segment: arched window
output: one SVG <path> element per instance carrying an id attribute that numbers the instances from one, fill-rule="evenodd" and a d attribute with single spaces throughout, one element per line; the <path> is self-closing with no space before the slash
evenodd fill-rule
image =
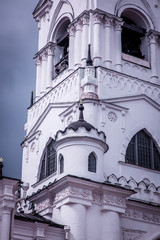
<path id="1" fill-rule="evenodd" d="M 45 148 L 42 156 L 41 166 L 40 173 L 39 181 L 40 180 L 41 180 L 45 178 L 55 172 L 56 172 L 56 152 L 54 148 L 54 144 L 55 142 L 52 138 L 52 141 L 51 139 Z"/>
<path id="2" fill-rule="evenodd" d="M 88 171 L 96 173 L 96 157 L 94 153 L 93 152 L 91 153 L 90 154 L 88 158 Z"/>
<path id="3" fill-rule="evenodd" d="M 141 130 L 135 135 L 134 135 L 129 144 L 127 148 L 125 159 L 126 162 L 132 164 L 147 168 L 151 169 L 160 170 L 160 153 L 153 139 L 143 130 Z"/>
<path id="4" fill-rule="evenodd" d="M 146 34 L 146 27 L 143 20 L 140 16 L 140 13 L 136 13 L 131 9 L 126 9 L 122 14 L 121 16 L 124 22 L 122 29 L 122 52 L 129 55 L 142 59 L 148 59 L 148 50 Z"/>
<path id="5" fill-rule="evenodd" d="M 60 174 L 64 172 L 64 158 L 62 154 L 60 154 L 59 161 L 59 170 Z"/>
<path id="6" fill-rule="evenodd" d="M 55 40 L 54 40 L 56 44 L 55 61 L 55 72 L 58 74 L 64 70 L 68 67 L 68 61 L 69 43 L 69 35 L 67 31 L 68 27 L 70 23 L 70 21 L 67 17 L 66 19 L 63 19 L 60 25 L 59 25 L 55 35 Z"/>

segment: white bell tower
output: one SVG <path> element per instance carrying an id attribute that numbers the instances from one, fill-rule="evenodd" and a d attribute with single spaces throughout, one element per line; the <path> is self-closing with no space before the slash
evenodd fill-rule
<path id="1" fill-rule="evenodd" d="M 160 71 L 158 67 L 160 63 L 160 47 L 159 43 L 160 29 L 160 18 L 157 12 L 160 7 L 156 0 L 141 1 L 137 0 L 133 3 L 129 0 L 89 0 L 40 0 L 33 13 L 34 17 L 38 24 L 39 36 L 38 51 L 35 55 L 37 71 L 35 101 L 31 101 L 31 105 L 28 111 L 27 121 L 25 125 L 26 135 L 22 144 L 23 152 L 22 181 L 29 182 L 28 201 L 34 204 L 36 212 L 61 224 L 69 225 L 70 229 L 70 240 L 106 240 L 135 239 L 151 239 L 156 231 L 158 237 L 158 221 L 156 227 L 152 228 L 154 217 L 144 217 L 143 208 L 147 208 L 147 216 L 158 216 L 155 220 L 160 218 L 153 207 L 160 205 L 158 181 L 160 168 Z M 151 223 L 148 229 L 147 223 Z M 25 205 L 24 210 L 28 209 Z"/>

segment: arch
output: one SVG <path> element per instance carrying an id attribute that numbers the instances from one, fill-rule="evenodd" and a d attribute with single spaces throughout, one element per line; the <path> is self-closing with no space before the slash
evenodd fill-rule
<path id="1" fill-rule="evenodd" d="M 58 24 L 61 20 L 62 18 L 66 17 L 70 19 L 70 23 L 74 18 L 74 12 L 73 8 L 71 4 L 68 0 L 60 0 L 55 10 L 52 18 L 50 27 L 47 39 L 48 43 L 50 41 L 52 41 L 52 39 L 54 31 L 56 28 Z M 70 14 L 69 12 L 62 15 L 57 19 L 57 18 L 64 3 L 66 3 L 70 6 L 71 10 Z"/>
<path id="2" fill-rule="evenodd" d="M 60 154 L 59 157 L 59 172 L 61 175 L 64 171 L 64 158 L 62 154 Z"/>
<path id="3" fill-rule="evenodd" d="M 122 156 L 122 161 L 124 161 L 124 155 L 125 157 L 127 147 L 133 136 L 138 132 L 143 129 L 148 133 L 148 135 L 152 136 L 152 137 L 156 143 L 156 144 L 158 147 L 159 149 L 160 145 L 158 145 L 159 141 L 159 137 L 155 134 L 150 127 L 150 125 L 149 127 L 146 123 L 142 123 L 138 125 L 133 129 L 132 130 L 125 139 L 122 144 L 121 155 L 122 155 L 121 158 Z"/>
<path id="4" fill-rule="evenodd" d="M 157 170 L 159 170 L 160 172 L 160 152 L 156 145 L 155 141 L 154 140 L 150 134 L 149 135 L 145 129 L 142 129 L 133 136 L 128 145 L 126 151 L 125 158 L 125 162 L 130 164 L 137 165 L 141 167 Z"/>
<path id="5" fill-rule="evenodd" d="M 91 172 L 96 173 L 97 163 L 97 158 L 95 153 L 93 152 L 91 152 L 88 157 L 88 171 Z"/>
<path id="6" fill-rule="evenodd" d="M 147 1 L 148 0 L 141 0 L 141 2 L 145 7 L 147 11 L 143 10 L 145 9 L 141 7 L 136 5 L 136 4 L 131 3 L 131 1 L 126 1 L 129 3 L 125 3 L 127 2 L 123 0 L 118 0 L 115 6 L 114 13 L 116 16 L 120 17 L 123 11 L 128 8 L 131 8 L 138 11 L 138 12 L 143 15 L 141 17 L 145 16 L 144 21 L 146 18 L 147 22 L 147 30 L 152 29 L 157 30 L 158 28 L 157 24 L 156 19 L 152 10 L 150 6 Z"/>
<path id="7" fill-rule="evenodd" d="M 56 152 L 54 148 L 55 140 L 50 137 L 45 146 L 41 157 L 38 169 L 38 179 L 36 180 L 40 181 L 44 179 L 48 176 L 55 172 L 56 172 L 56 166 L 57 168 L 56 159 Z"/>

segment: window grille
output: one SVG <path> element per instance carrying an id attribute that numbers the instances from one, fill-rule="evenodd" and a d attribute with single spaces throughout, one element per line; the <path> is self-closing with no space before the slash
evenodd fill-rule
<path id="1" fill-rule="evenodd" d="M 93 172 L 95 173 L 96 171 L 96 158 L 94 153 L 91 153 L 88 158 L 88 171 Z"/>
<path id="2" fill-rule="evenodd" d="M 151 137 L 143 130 L 141 130 L 132 138 L 127 148 L 125 160 L 128 163 L 151 169 L 160 170 L 160 153 L 157 148 L 155 143 Z"/>
<path id="3" fill-rule="evenodd" d="M 60 161 L 59 159 L 60 167 L 60 174 L 64 172 L 64 159 L 63 155 L 60 155 Z"/>
<path id="4" fill-rule="evenodd" d="M 47 145 L 44 150 L 42 157 L 41 165 L 40 176 L 39 180 L 41 180 L 45 178 L 55 172 L 56 172 L 56 152 L 54 148 L 54 142 L 56 141 L 52 140 Z"/>

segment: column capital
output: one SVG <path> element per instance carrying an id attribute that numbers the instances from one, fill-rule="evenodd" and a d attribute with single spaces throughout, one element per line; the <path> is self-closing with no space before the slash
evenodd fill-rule
<path id="1" fill-rule="evenodd" d="M 2 199 L 0 203 L 1 203 L 1 206 L 3 213 L 9 214 L 11 210 L 15 208 L 15 202 L 13 198 L 8 199 L 10 198 L 6 199 L 5 198 L 3 199 Z"/>
<path id="2" fill-rule="evenodd" d="M 42 61 L 46 61 L 48 56 L 48 53 L 46 49 L 41 53 L 41 55 Z"/>
<path id="3" fill-rule="evenodd" d="M 94 24 L 101 24 L 102 20 L 104 16 L 101 14 L 97 12 L 93 14 L 93 18 Z"/>
<path id="4" fill-rule="evenodd" d="M 53 56 L 54 54 L 55 49 L 55 45 L 48 45 L 47 49 L 46 49 L 48 57 L 49 56 Z"/>
<path id="5" fill-rule="evenodd" d="M 82 29 L 82 19 L 78 19 L 76 23 L 75 24 L 75 30 L 77 31 L 81 31 Z"/>
<path id="6" fill-rule="evenodd" d="M 122 27 L 124 23 L 121 19 L 114 19 L 115 32 L 116 31 L 122 31 Z"/>
<path id="7" fill-rule="evenodd" d="M 36 65 L 39 66 L 40 65 L 42 60 L 40 55 L 38 55 L 35 59 Z"/>
<path id="8" fill-rule="evenodd" d="M 68 29 L 68 32 L 70 36 L 75 36 L 75 32 L 76 30 L 75 25 L 71 25 Z"/>
<path id="9" fill-rule="evenodd" d="M 89 15 L 85 13 L 82 17 L 82 25 L 89 25 Z"/>
<path id="10" fill-rule="evenodd" d="M 105 27 L 111 27 L 111 26 L 113 22 L 113 18 L 107 16 L 106 15 L 104 19 L 105 21 Z"/>
<path id="11" fill-rule="evenodd" d="M 149 44 L 157 44 L 158 43 L 159 33 L 153 30 L 150 30 L 147 34 Z"/>

